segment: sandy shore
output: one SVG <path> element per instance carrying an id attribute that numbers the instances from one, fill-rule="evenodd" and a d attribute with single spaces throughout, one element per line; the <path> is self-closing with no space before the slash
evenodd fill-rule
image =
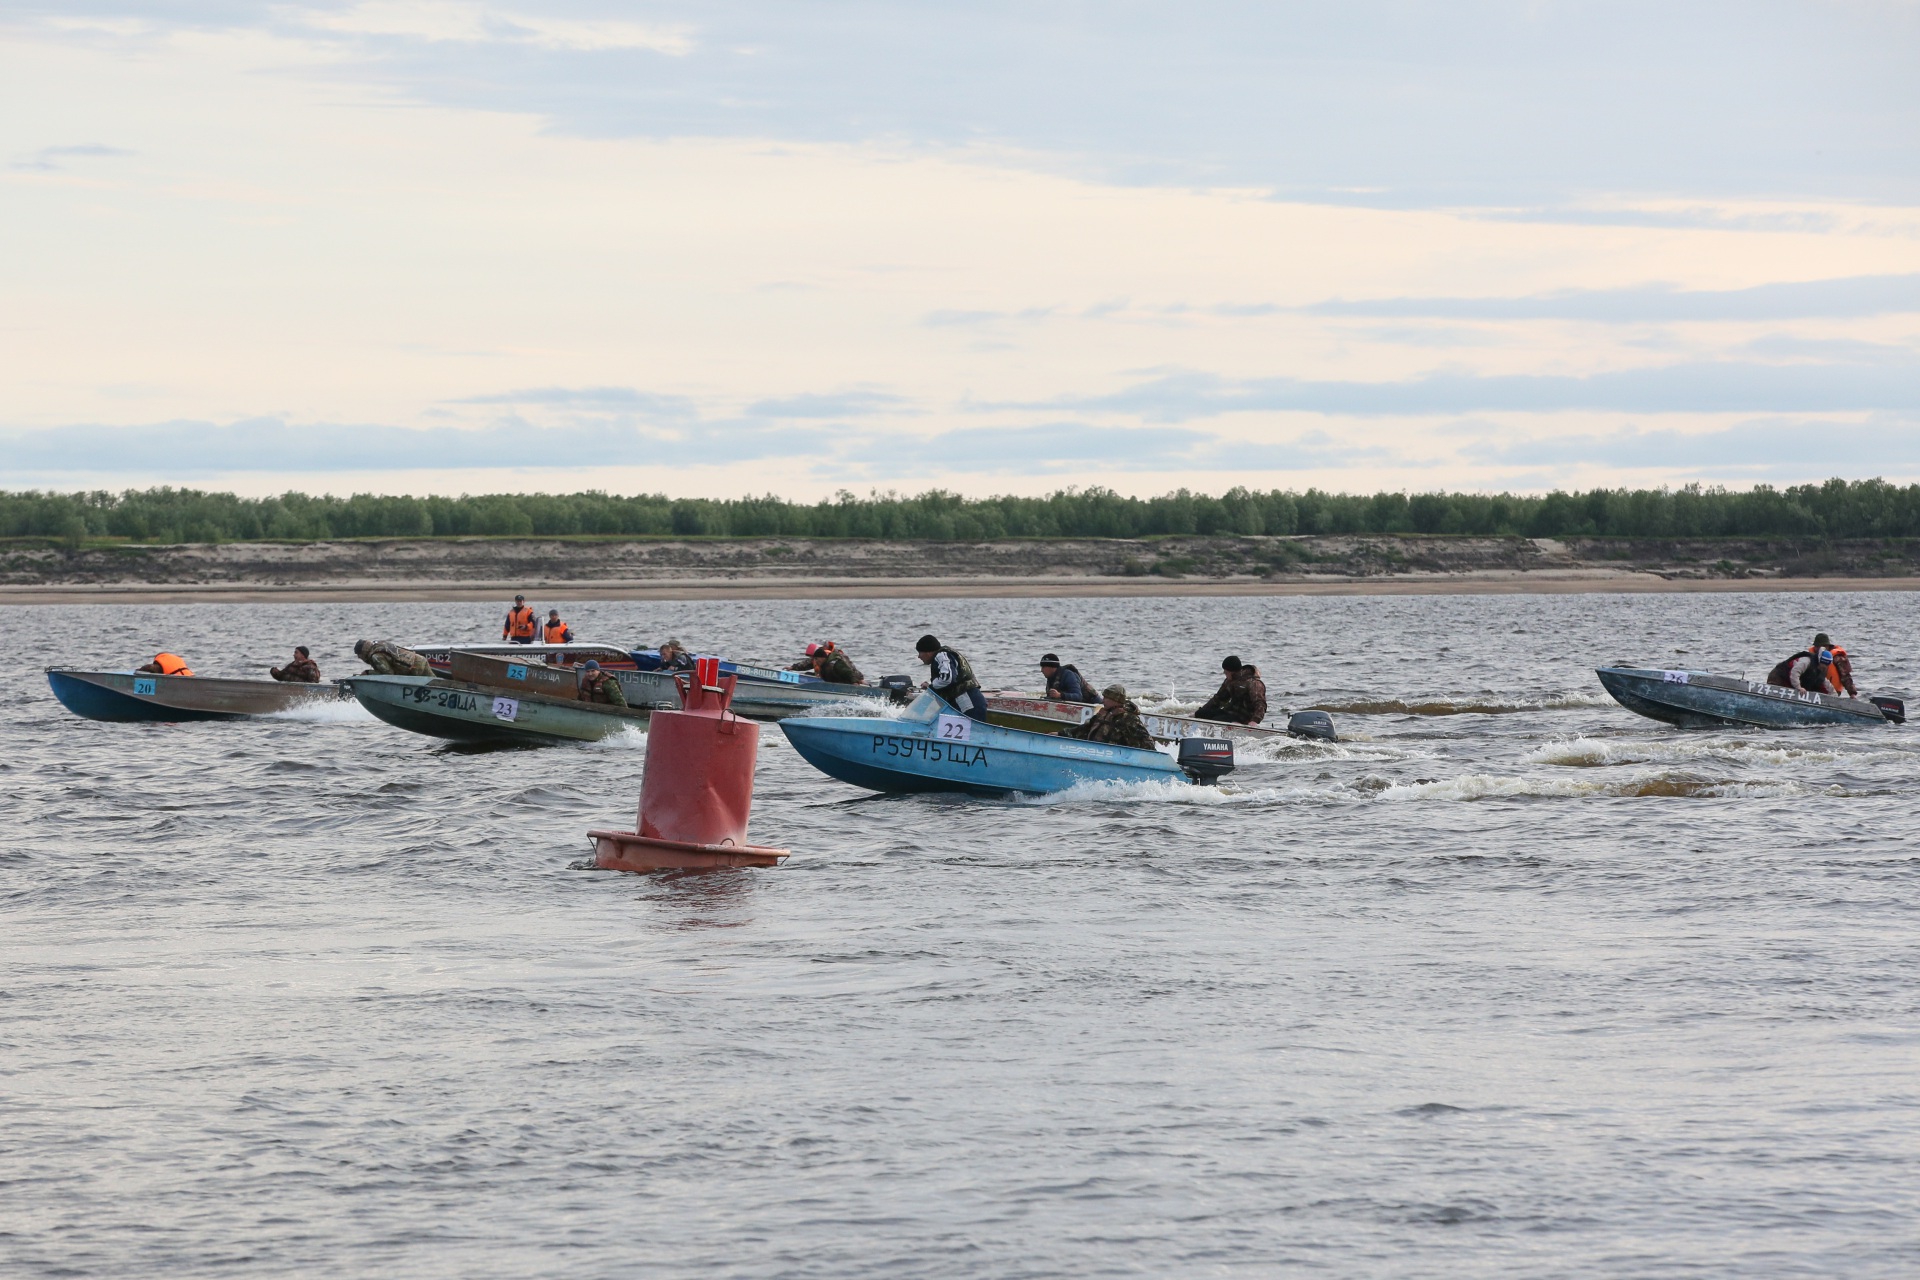
<path id="1" fill-rule="evenodd" d="M 1187 581 L 1154 577 L 730 578 L 667 580 L 502 580 L 465 582 L 382 580 L 277 585 L 256 583 L 15 585 L 5 588 L 4 602 L 15 605 L 252 602 L 500 602 L 521 591 L 544 601 L 741 599 L 838 599 L 1373 595 L 1396 596 L 1426 595 L 1733 592 L 1806 593 L 1873 591 L 1920 591 L 1920 577 L 1671 578 L 1649 573 L 1600 569 L 1385 575 L 1361 578 L 1282 578 Z"/>

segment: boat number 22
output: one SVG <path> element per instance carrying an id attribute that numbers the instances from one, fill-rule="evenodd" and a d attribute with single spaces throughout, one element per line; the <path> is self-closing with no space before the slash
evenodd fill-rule
<path id="1" fill-rule="evenodd" d="M 971 740 L 972 721 L 969 717 L 943 714 L 937 717 L 936 726 L 936 737 L 942 742 L 967 742 Z"/>

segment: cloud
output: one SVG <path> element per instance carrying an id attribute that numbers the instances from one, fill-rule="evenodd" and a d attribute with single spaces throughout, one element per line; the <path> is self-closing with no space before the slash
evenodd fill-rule
<path id="1" fill-rule="evenodd" d="M 1043 404 L 997 405 L 983 408 L 1059 409 L 1127 414 L 1152 422 L 1181 422 L 1239 412 L 1310 412 L 1358 416 L 1449 414 L 1466 412 L 1604 410 L 1631 412 L 1830 412 L 1887 409 L 1920 409 L 1920 362 L 1910 357 L 1903 362 L 1872 364 L 1769 364 L 1731 361 L 1690 363 L 1579 376 L 1438 374 L 1394 382 L 1320 381 L 1280 378 L 1231 380 L 1199 372 L 1168 373 L 1107 396 L 1067 397 Z"/>
<path id="2" fill-rule="evenodd" d="M 58 171 L 66 168 L 64 161 L 79 158 L 112 158 L 132 156 L 134 151 L 101 144 L 81 144 L 47 147 L 9 164 L 11 169 L 25 171 Z"/>
<path id="3" fill-rule="evenodd" d="M 1864 475 L 1911 468 L 1920 463 L 1920 417 L 1887 415 L 1854 425 L 1773 417 L 1751 420 L 1715 430 L 1688 432 L 1630 427 L 1615 432 L 1517 441 L 1478 441 L 1460 449 L 1462 457 L 1502 466 L 1600 466 L 1625 470 L 1652 469 L 1734 475 L 1805 477 L 1810 470 Z"/>
<path id="4" fill-rule="evenodd" d="M 622 387 L 545 387 L 513 390 L 446 401 L 451 404 L 526 406 L 560 406 L 628 412 L 657 420 L 676 421 L 698 417 L 699 411 L 692 401 L 684 397 L 648 392 Z"/>
<path id="5" fill-rule="evenodd" d="M 759 401 L 749 406 L 745 411 L 751 417 L 789 419 L 819 419 L 869 416 L 885 412 L 896 412 L 906 403 L 900 396 L 870 391 L 849 391 L 823 394 L 805 394 Z"/>
<path id="6" fill-rule="evenodd" d="M 1854 318 L 1893 313 L 1920 312 L 1920 274 L 1892 274 L 1769 284 L 1734 290 L 1681 290 L 1669 284 L 1654 283 L 1610 290 L 1572 290 L 1528 297 L 1448 298 L 1403 297 L 1366 300 L 1331 300 L 1302 308 L 1306 313 L 1324 316 L 1378 318 L 1439 318 L 1461 320 L 1567 320 L 1619 323 L 1706 321 L 1752 322 L 1820 318 Z"/>
<path id="7" fill-rule="evenodd" d="M 730 137 L 999 150 L 1050 168 L 1124 184 L 1234 187 L 1347 204 L 1497 206 L 1506 218 L 1688 226 L 1691 209 L 1647 214 L 1595 208 L 1595 193 L 1663 193 L 1682 199 L 1920 200 L 1920 99 L 1911 70 L 1920 56 L 1920 12 L 1905 4 L 1756 5 L 1740 0 L 1542 5 L 1533 0 L 1462 0 L 1448 5 L 1409 5 L 1397 0 L 1311 0 L 1265 5 L 1236 0 L 1156 0 L 1113 7 L 989 0 L 963 5 L 832 0 L 713 0 L 703 5 L 379 0 L 347 5 L 119 0 L 24 0 L 16 18 L 110 33 L 132 20 L 151 30 L 245 26 L 327 45 L 335 72 L 432 104 L 536 115 L 556 131 L 585 137 Z"/>

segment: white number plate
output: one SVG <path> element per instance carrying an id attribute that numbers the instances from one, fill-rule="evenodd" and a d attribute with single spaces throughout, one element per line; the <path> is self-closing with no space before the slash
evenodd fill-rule
<path id="1" fill-rule="evenodd" d="M 492 713 L 496 718 L 510 722 L 516 720 L 519 705 L 516 699 L 498 697 L 493 700 Z"/>
<path id="2" fill-rule="evenodd" d="M 936 737 L 942 742 L 970 742 L 973 721 L 965 716 L 941 714 L 936 719 Z"/>
<path id="3" fill-rule="evenodd" d="M 1689 683 L 1689 673 L 1682 671 L 1663 671 L 1663 682 L 1685 684 Z"/>

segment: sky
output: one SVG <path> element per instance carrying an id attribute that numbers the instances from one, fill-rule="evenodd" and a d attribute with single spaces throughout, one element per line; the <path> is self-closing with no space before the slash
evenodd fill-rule
<path id="1" fill-rule="evenodd" d="M 1920 10 L 1917 0 L 1150 2 L 378 0 L 0 0 L 0 488 L 211 487 L 249 493 L 604 491 L 813 499 L 845 489 L 1019 494 L 1098 484 L 1129 493 L 1254 488 L 1534 490 L 1602 485 L 1793 484 L 1840 476 L 1920 480 Z"/>

